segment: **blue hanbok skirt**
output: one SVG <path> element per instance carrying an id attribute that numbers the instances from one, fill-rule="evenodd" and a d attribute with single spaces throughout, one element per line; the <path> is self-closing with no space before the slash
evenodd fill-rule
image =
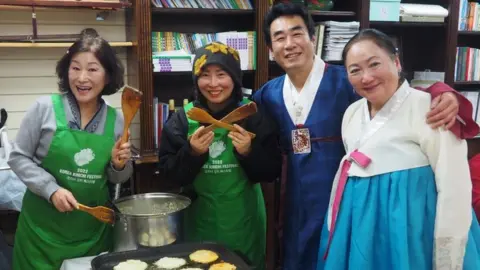
<path id="1" fill-rule="evenodd" d="M 355 177 L 349 177 L 343 195 L 334 233 L 326 261 L 324 257 L 329 237 L 328 224 L 324 222 L 320 243 L 317 270 L 341 270 L 345 269 L 356 270 L 433 270 L 433 258 L 434 236 L 437 196 L 434 174 L 430 166 L 424 166 L 365 178 Z M 480 270 L 480 226 L 472 209 L 473 217 L 464 259 L 464 270 Z"/>

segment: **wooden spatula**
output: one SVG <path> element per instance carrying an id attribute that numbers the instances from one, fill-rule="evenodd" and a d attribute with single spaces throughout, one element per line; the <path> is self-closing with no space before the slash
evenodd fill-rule
<path id="1" fill-rule="evenodd" d="M 219 127 L 224 128 L 231 131 L 238 131 L 232 125 L 219 121 L 214 118 L 207 112 L 199 108 L 195 107 L 194 107 L 187 112 L 187 116 L 191 119 L 202 123 L 206 123 L 213 124 Z M 248 132 L 252 139 L 255 138 L 255 134 Z"/>
<path id="2" fill-rule="evenodd" d="M 113 210 L 109 208 L 103 206 L 91 207 L 81 204 L 78 204 L 78 210 L 88 213 L 97 219 L 105 223 L 110 224 L 114 224 L 115 216 L 115 214 Z"/>
<path id="3" fill-rule="evenodd" d="M 239 107 L 228 114 L 220 120 L 219 121 L 229 124 L 242 120 L 256 113 L 257 112 L 257 108 L 256 103 L 252 102 L 249 103 Z M 204 133 L 205 132 L 213 131 L 216 126 L 213 124 L 211 124 L 204 129 Z"/>
<path id="4" fill-rule="evenodd" d="M 124 128 L 122 137 L 121 142 L 122 144 L 128 141 L 128 130 L 130 126 L 132 121 L 136 114 L 142 102 L 142 98 L 143 94 L 142 92 L 130 86 L 126 85 L 123 90 L 121 103 L 124 120 Z M 123 160 L 122 162 L 124 163 L 127 161 Z"/>

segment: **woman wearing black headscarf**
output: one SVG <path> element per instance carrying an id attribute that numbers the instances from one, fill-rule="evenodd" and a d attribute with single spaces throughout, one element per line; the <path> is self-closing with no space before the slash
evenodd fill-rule
<path id="1" fill-rule="evenodd" d="M 261 109 L 241 123 L 234 125 L 237 130 L 233 132 L 218 127 L 214 131 L 204 132 L 202 124 L 188 118 L 185 113 L 193 107 L 198 107 L 206 111 L 219 120 L 238 107 L 251 101 L 242 97 L 242 74 L 238 52 L 232 48 L 216 41 L 197 50 L 193 68 L 193 76 L 196 96 L 196 100 L 174 114 L 163 129 L 159 156 L 161 173 L 163 177 L 180 185 L 193 187 L 196 197 L 187 213 L 187 238 L 191 241 L 216 241 L 245 255 L 257 269 L 265 269 L 266 215 L 264 200 L 259 182 L 275 180 L 281 170 L 281 157 L 277 142 L 276 126 Z M 257 136 L 252 140 L 246 131 L 254 132 Z"/>

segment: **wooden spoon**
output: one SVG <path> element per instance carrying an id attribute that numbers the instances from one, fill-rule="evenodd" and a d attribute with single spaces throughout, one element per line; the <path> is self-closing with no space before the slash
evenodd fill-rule
<path id="1" fill-rule="evenodd" d="M 191 119 L 202 123 L 206 123 L 213 124 L 216 126 L 232 131 L 238 131 L 232 125 L 219 121 L 214 118 L 207 112 L 199 108 L 195 107 L 193 107 L 187 112 L 187 116 Z M 248 132 L 252 139 L 255 138 L 255 134 Z"/>
<path id="2" fill-rule="evenodd" d="M 142 102 L 142 98 L 143 94 L 142 92 L 130 86 L 126 85 L 123 90 L 121 103 L 124 120 L 124 125 L 123 134 L 121 140 L 121 144 L 122 144 L 128 141 L 128 137 L 129 135 L 128 131 L 132 121 L 136 114 Z M 123 164 L 127 161 L 123 160 L 119 162 L 122 162 Z"/>
<path id="3" fill-rule="evenodd" d="M 219 121 L 229 124 L 242 120 L 256 113 L 257 111 L 257 107 L 255 102 L 251 102 L 249 103 L 244 105 L 237 108 L 228 114 L 220 120 Z M 206 132 L 213 131 L 216 126 L 213 123 L 205 128 L 203 132 Z"/>
<path id="4" fill-rule="evenodd" d="M 103 206 L 91 207 L 82 204 L 78 204 L 78 210 L 88 213 L 97 219 L 105 223 L 110 224 L 114 224 L 115 216 L 115 212 L 111 209 Z"/>

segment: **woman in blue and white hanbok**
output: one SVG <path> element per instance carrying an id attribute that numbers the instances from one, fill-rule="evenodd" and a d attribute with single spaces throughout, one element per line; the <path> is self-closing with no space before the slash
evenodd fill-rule
<path id="1" fill-rule="evenodd" d="M 425 116 L 430 109 L 431 98 L 429 94 L 413 89 L 400 75 L 401 66 L 394 46 L 387 36 L 375 30 L 362 30 L 344 48 L 344 58 L 349 78 L 357 93 L 364 97 L 350 106 L 345 113 L 342 124 L 342 135 L 346 153 L 334 180 L 329 207 L 321 238 L 317 269 L 399 270 L 456 269 L 480 270 L 480 229 L 471 207 L 472 196 L 467 156 L 467 146 L 465 140 L 460 140 L 451 132 L 442 129 L 432 130 L 425 121 Z"/>

